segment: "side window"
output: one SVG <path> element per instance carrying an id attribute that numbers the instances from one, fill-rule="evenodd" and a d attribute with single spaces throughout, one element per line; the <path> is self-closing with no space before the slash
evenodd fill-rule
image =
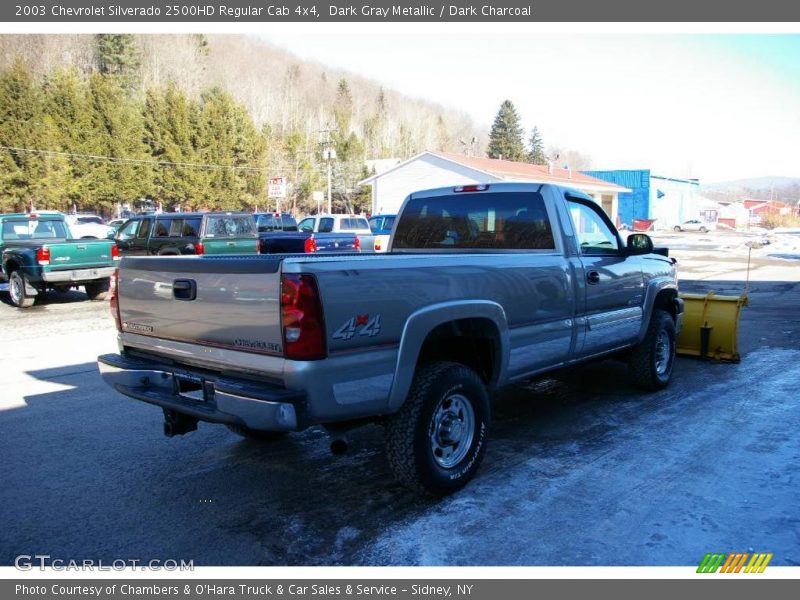
<path id="1" fill-rule="evenodd" d="M 381 229 L 381 224 L 382 218 L 378 217 L 374 217 L 370 219 L 369 220 L 369 226 L 371 230 L 373 233 Z"/>
<path id="2" fill-rule="evenodd" d="M 314 218 L 306 218 L 301 221 L 298 226 L 298 230 L 305 232 L 313 232 L 314 228 Z"/>
<path id="3" fill-rule="evenodd" d="M 323 233 L 332 232 L 334 227 L 334 218 L 322 218 L 320 220 L 318 232 Z"/>
<path id="4" fill-rule="evenodd" d="M 168 237 L 172 219 L 158 219 L 156 222 L 153 237 Z"/>
<path id="5" fill-rule="evenodd" d="M 571 217 L 576 231 L 578 242 L 583 253 L 595 255 L 602 254 L 617 254 L 619 250 L 618 239 L 614 233 L 600 216 L 597 211 L 601 210 L 599 205 L 596 209 L 586 204 L 570 201 L 569 204 Z"/>
<path id="6" fill-rule="evenodd" d="M 134 220 L 126 223 L 119 231 L 117 235 L 118 238 L 123 240 L 130 239 L 136 237 L 137 232 L 142 221 Z"/>
<path id="7" fill-rule="evenodd" d="M 170 228 L 169 233 L 169 237 L 181 237 L 182 235 L 183 227 L 184 223 L 184 219 L 173 219 Z"/>
<path id="8" fill-rule="evenodd" d="M 188 218 L 190 219 L 185 219 L 183 227 L 183 236 L 188 237 L 199 237 L 199 234 L 201 222 L 201 218 Z"/>
<path id="9" fill-rule="evenodd" d="M 384 220 L 382 229 L 387 230 L 391 230 L 393 226 L 395 221 L 395 217 L 388 217 L 384 219 Z"/>
<path id="10" fill-rule="evenodd" d="M 138 231 L 137 238 L 141 239 L 145 239 L 149 237 L 150 231 L 152 224 L 152 219 L 143 219 L 140 226 Z"/>

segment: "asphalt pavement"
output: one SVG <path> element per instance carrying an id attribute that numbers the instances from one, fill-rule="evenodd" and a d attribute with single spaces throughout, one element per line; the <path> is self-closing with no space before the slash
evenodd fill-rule
<path id="1" fill-rule="evenodd" d="M 81 292 L 49 296 L 45 302 L 22 312 L 11 307 L 0 293 L 2 386 L 0 407 L 0 564 L 10 565 L 19 554 L 45 554 L 64 559 L 183 559 L 210 565 L 696 565 L 707 552 L 773 552 L 773 565 L 800 565 L 800 404 L 797 393 L 800 365 L 800 261 L 757 259 L 751 267 L 750 306 L 742 312 L 740 364 L 717 364 L 678 358 L 671 386 L 656 394 L 642 394 L 626 382 L 624 365 L 609 360 L 502 390 L 493 399 L 494 422 L 487 454 L 478 476 L 465 490 L 443 500 L 420 499 L 392 481 L 382 450 L 380 426 L 367 426 L 353 433 L 348 455 L 332 456 L 326 435 L 316 428 L 273 443 L 246 442 L 220 426 L 202 424 L 195 433 L 170 439 L 163 437 L 161 410 L 115 394 L 100 381 L 93 358 L 116 349 L 114 328 L 106 304 L 89 302 Z M 677 253 L 684 290 L 738 293 L 743 287 L 743 258 L 688 247 Z"/>

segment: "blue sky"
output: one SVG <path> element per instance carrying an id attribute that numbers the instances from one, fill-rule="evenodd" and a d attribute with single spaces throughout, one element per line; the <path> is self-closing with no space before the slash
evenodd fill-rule
<path id="1" fill-rule="evenodd" d="M 527 130 L 537 124 L 546 142 L 574 149 L 592 156 L 593 168 L 649 168 L 668 176 L 697 177 L 706 182 L 766 175 L 800 176 L 800 35 L 586 34 L 542 34 L 540 29 L 489 30 L 421 29 L 407 28 L 336 31 L 332 28 L 312 30 L 276 29 L 261 37 L 300 56 L 378 80 L 386 86 L 469 113 L 479 123 L 489 126 L 501 102 L 507 97 L 515 103 Z"/>

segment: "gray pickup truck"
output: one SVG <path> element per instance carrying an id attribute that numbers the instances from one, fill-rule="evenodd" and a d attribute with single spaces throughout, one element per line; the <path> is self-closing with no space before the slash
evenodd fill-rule
<path id="1" fill-rule="evenodd" d="M 119 353 L 98 357 L 102 378 L 119 393 L 163 408 L 167 436 L 195 430 L 199 421 L 222 423 L 241 435 L 264 439 L 322 424 L 333 434 L 332 449 L 343 448 L 346 429 L 375 421 L 384 425 L 388 461 L 398 480 L 413 488 L 440 496 L 459 489 L 473 477 L 485 453 L 490 424 L 489 393 L 500 386 L 603 356 L 626 360 L 634 383 L 649 391 L 666 387 L 672 372 L 676 339 L 683 317 L 673 260 L 656 251 L 646 234 L 632 234 L 625 244 L 602 209 L 583 193 L 546 184 L 489 184 L 421 191 L 408 196 L 401 209 L 386 254 L 272 255 L 227 257 L 123 258 L 111 303 L 117 321 Z"/>

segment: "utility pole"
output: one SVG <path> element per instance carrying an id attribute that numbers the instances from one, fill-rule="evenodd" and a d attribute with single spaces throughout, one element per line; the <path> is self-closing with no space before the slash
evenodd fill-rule
<path id="1" fill-rule="evenodd" d="M 332 214 L 332 161 L 336 159 L 336 151 L 333 147 L 333 142 L 330 138 L 330 129 L 319 130 L 321 134 L 325 134 L 325 139 L 320 142 L 322 149 L 322 157 L 325 161 L 327 165 L 327 213 Z"/>

